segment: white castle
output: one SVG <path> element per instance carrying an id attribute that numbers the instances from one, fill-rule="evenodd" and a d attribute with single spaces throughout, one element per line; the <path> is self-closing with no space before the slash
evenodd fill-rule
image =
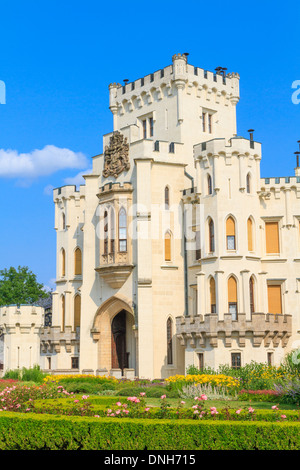
<path id="1" fill-rule="evenodd" d="M 37 364 L 53 373 L 89 373 L 154 379 L 185 373 L 187 366 L 218 368 L 221 363 L 238 367 L 252 360 L 279 365 L 285 355 L 300 343 L 300 170 L 298 161 L 294 176 L 265 178 L 260 177 L 261 145 L 253 139 L 253 129 L 246 138 L 236 135 L 236 106 L 239 100 L 239 75 L 219 68 L 213 73 L 188 64 L 188 54 L 175 54 L 171 65 L 132 82 L 114 83 L 109 86 L 110 109 L 113 115 L 113 132 L 103 137 L 103 155 L 93 156 L 93 171 L 84 176 L 85 184 L 79 187 L 65 186 L 54 190 L 55 226 L 57 233 L 57 278 L 53 301 L 52 326 L 44 327 L 42 309 L 16 312 L 16 307 L 1 308 L 0 325 L 4 333 L 4 369 Z"/>

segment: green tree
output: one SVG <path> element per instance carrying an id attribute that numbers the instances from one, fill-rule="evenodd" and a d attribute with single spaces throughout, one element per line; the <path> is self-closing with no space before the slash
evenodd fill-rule
<path id="1" fill-rule="evenodd" d="M 36 275 L 25 266 L 23 267 L 19 266 L 17 270 L 13 266 L 8 269 L 0 270 L 0 306 L 27 304 L 33 304 L 42 298 L 46 298 L 49 294 L 45 290 L 44 286 L 37 282 Z"/>

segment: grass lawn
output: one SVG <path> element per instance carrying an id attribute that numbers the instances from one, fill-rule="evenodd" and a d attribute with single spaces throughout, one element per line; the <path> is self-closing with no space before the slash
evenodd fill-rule
<path id="1" fill-rule="evenodd" d="M 295 405 L 283 404 L 279 404 L 279 405 L 275 402 L 244 401 L 234 400 L 208 400 L 205 402 L 208 407 L 215 407 L 221 409 L 227 406 L 233 409 L 237 409 L 251 406 L 255 409 L 260 410 L 264 409 L 269 411 L 274 404 L 278 405 L 280 410 L 298 410 L 299 408 Z M 161 403 L 161 399 L 157 398 L 146 398 L 147 405 L 156 407 L 157 406 L 159 407 Z M 178 399 L 170 398 L 171 399 L 166 398 L 166 400 L 170 405 L 172 407 L 176 408 L 182 399 Z M 189 408 L 196 403 L 194 399 L 183 399 L 185 402 L 184 408 Z"/>

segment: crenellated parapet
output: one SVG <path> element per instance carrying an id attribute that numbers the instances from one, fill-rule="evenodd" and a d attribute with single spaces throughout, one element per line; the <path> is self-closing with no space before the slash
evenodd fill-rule
<path id="1" fill-rule="evenodd" d="M 285 348 L 292 333 L 292 315 L 280 315 L 257 313 L 253 313 L 251 320 L 246 320 L 246 314 L 239 314 L 237 320 L 232 320 L 232 314 L 228 313 L 224 315 L 224 320 L 219 320 L 217 314 L 210 314 L 195 316 L 177 317 L 176 321 L 177 335 L 183 345 L 193 348 L 204 348 L 209 346 L 213 348 L 218 348 L 218 340 L 223 340 L 226 348 L 231 348 L 233 339 L 237 340 L 240 347 L 245 347 L 247 339 L 251 342 L 253 347 L 268 347 L 271 345 L 275 348 L 280 347 Z"/>
<path id="2" fill-rule="evenodd" d="M 60 353 L 63 348 L 67 353 L 71 353 L 75 345 L 79 343 L 79 331 L 74 331 L 71 326 L 66 326 L 63 332 L 59 326 L 54 326 L 41 329 L 40 339 L 41 343 L 41 351 L 43 354 L 57 352 L 55 353 Z"/>
<path id="3" fill-rule="evenodd" d="M 110 83 L 109 88 L 110 103 L 109 107 L 114 115 L 118 113 L 122 115 L 126 112 L 131 112 L 136 109 L 140 109 L 156 101 L 159 101 L 166 97 L 173 95 L 176 87 L 186 88 L 186 92 L 190 94 L 194 88 L 196 97 L 201 98 L 208 102 L 213 101 L 217 103 L 223 98 L 225 105 L 231 104 L 236 105 L 239 100 L 239 73 L 229 73 L 225 75 L 196 67 L 188 63 L 186 54 L 174 54 L 172 58 L 172 65 L 170 65 L 131 82 L 126 82 L 122 85 L 119 83 Z"/>
<path id="4" fill-rule="evenodd" d="M 29 332 L 38 333 L 44 321 L 44 308 L 39 306 L 31 305 L 12 305 L 8 306 L 0 307 L 0 327 L 4 334 L 13 333 L 17 332 L 22 333 Z"/>

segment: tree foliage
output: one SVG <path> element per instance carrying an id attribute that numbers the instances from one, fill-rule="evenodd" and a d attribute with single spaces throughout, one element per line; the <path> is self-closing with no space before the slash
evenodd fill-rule
<path id="1" fill-rule="evenodd" d="M 23 267 L 19 266 L 18 268 L 11 267 L 8 269 L 0 270 L 0 306 L 27 304 L 33 304 L 42 298 L 46 298 L 49 294 L 45 290 L 44 285 L 37 282 L 36 275 L 25 266 Z"/>

